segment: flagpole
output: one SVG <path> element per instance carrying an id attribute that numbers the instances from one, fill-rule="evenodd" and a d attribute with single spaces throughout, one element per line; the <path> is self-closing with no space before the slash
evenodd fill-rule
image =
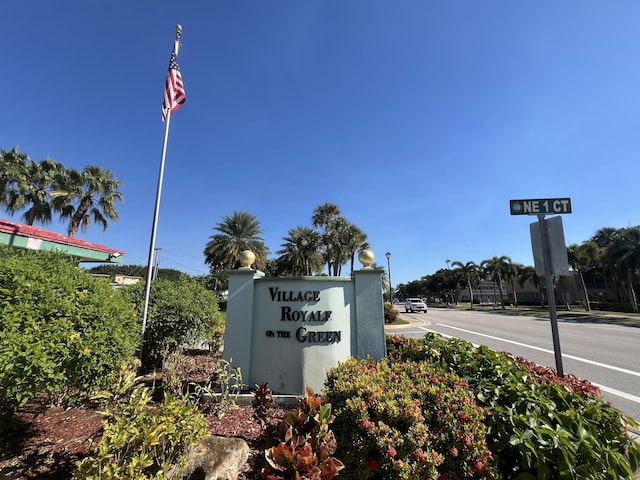
<path id="1" fill-rule="evenodd" d="M 165 107 L 165 125 L 160 164 L 157 187 L 156 199 L 152 227 L 147 267 L 147 272 L 144 299 L 144 305 L 140 341 L 139 356 L 141 360 L 144 341 L 144 337 L 148 315 L 150 291 L 152 275 L 153 254 L 154 254 L 158 218 L 162 188 L 167 145 L 171 114 L 171 107 Z M 173 53 L 177 58 L 179 47 L 182 27 L 177 24 Z"/>

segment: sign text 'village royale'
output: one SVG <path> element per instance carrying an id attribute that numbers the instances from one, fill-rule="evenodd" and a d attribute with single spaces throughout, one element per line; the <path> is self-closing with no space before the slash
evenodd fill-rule
<path id="1" fill-rule="evenodd" d="M 293 332 L 289 330 L 280 329 L 274 330 L 268 330 L 264 333 L 267 337 L 278 338 L 291 338 L 293 333 L 294 338 L 300 342 L 326 344 L 337 343 L 341 341 L 341 331 L 311 331 L 303 324 Z M 302 309 L 289 305 L 280 305 L 280 322 L 327 322 L 332 320 L 332 311 L 328 310 L 308 310 Z M 284 303 L 295 302 L 316 302 L 320 301 L 320 291 L 314 290 L 304 291 L 282 290 L 278 287 L 269 287 L 269 295 L 272 302 Z"/>

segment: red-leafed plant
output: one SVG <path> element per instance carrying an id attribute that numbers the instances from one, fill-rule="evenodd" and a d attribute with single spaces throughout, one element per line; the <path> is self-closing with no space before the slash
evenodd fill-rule
<path id="1" fill-rule="evenodd" d="M 306 387 L 305 399 L 300 400 L 297 414 L 290 413 L 281 424 L 280 429 L 281 442 L 277 445 L 265 451 L 265 455 L 267 462 L 261 473 L 261 478 L 269 480 L 332 480 L 343 467 L 343 463 L 332 456 L 336 450 L 337 444 L 333 433 L 329 427 L 334 418 L 331 413 L 331 404 L 326 403 L 326 399 L 315 394 L 311 388 Z"/>
<path id="2" fill-rule="evenodd" d="M 573 392 L 585 397 L 596 399 L 601 396 L 601 392 L 600 388 L 594 385 L 588 380 L 582 379 L 571 373 L 566 374 L 562 377 L 558 376 L 556 370 L 550 367 L 541 366 L 523 357 L 513 355 L 509 353 L 505 353 L 507 357 L 521 364 L 531 373 L 535 375 L 531 380 L 537 383 L 542 384 L 554 383 L 560 385 Z"/>
<path id="3" fill-rule="evenodd" d="M 271 421 L 275 405 L 271 389 L 268 386 L 268 382 L 257 384 L 255 386 L 254 398 L 251 404 L 254 410 L 255 417 L 259 420 L 263 427 L 267 426 Z"/>

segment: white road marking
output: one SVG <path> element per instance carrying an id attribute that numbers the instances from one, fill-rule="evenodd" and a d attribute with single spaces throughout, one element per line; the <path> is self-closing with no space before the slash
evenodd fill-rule
<path id="1" fill-rule="evenodd" d="M 452 326 L 439 323 L 437 324 L 441 326 L 488 338 L 529 348 L 547 353 L 554 354 L 553 350 L 550 350 L 506 339 Z M 561 354 L 564 357 L 590 364 L 614 370 L 631 375 L 640 376 L 640 372 L 638 372 L 613 366 L 566 354 Z M 592 382 L 591 383 L 607 393 L 632 401 L 636 403 L 640 403 L 640 397 L 599 384 Z M 434 330 L 423 327 L 418 327 L 422 330 L 437 333 L 448 339 L 453 337 Z M 477 347 L 477 344 L 472 344 Z"/>
<path id="2" fill-rule="evenodd" d="M 438 324 L 438 325 L 449 328 L 496 340 L 517 345 L 547 353 L 554 354 L 553 350 L 546 349 L 519 342 L 485 334 L 444 324 Z M 582 358 L 562 353 L 562 357 L 575 360 L 605 368 L 640 377 L 640 372 L 630 370 Z"/>
<path id="3" fill-rule="evenodd" d="M 640 397 L 624 392 L 614 389 L 594 382 L 590 382 L 599 388 L 603 391 L 626 399 L 632 401 L 636 403 L 640 403 Z"/>

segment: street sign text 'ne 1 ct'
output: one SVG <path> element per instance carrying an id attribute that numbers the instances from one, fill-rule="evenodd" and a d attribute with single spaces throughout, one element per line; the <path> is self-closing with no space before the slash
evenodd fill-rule
<path id="1" fill-rule="evenodd" d="M 536 199 L 510 200 L 510 209 L 511 215 L 535 215 L 558 214 L 568 214 L 572 213 L 571 206 L 571 198 L 552 198 L 550 199 Z"/>

